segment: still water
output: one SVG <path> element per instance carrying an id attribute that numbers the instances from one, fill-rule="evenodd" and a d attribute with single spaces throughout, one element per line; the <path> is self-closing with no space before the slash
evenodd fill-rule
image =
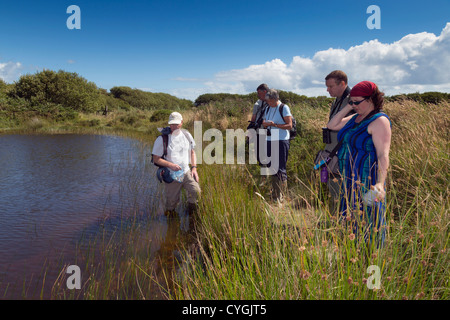
<path id="1" fill-rule="evenodd" d="M 61 134 L 54 135 L 0 135 L 0 299 L 49 298 L 49 288 L 41 289 L 44 275 L 47 287 L 62 272 L 61 267 L 73 263 L 78 241 L 98 232 L 105 221 L 109 221 L 111 226 L 132 216 L 148 220 L 154 230 L 151 235 L 160 238 L 164 236 L 164 221 L 154 217 L 155 202 L 159 202 L 159 184 L 154 177 L 155 168 L 150 162 L 151 146 L 145 144 L 136 140 L 113 136 Z"/>

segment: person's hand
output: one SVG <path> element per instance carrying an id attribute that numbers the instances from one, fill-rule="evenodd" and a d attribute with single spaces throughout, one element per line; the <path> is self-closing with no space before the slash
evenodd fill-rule
<path id="1" fill-rule="evenodd" d="M 347 106 L 343 106 L 345 107 L 340 110 L 345 110 L 343 109 L 347 110 L 345 111 L 346 113 L 344 114 L 347 114 L 353 111 L 356 112 L 354 104 L 353 106 L 349 104 L 345 105 Z"/>
<path id="2" fill-rule="evenodd" d="M 376 198 L 376 201 L 381 202 L 379 201 L 383 201 L 386 195 L 386 190 L 385 192 L 384 185 L 382 183 L 378 183 L 374 185 L 374 189 L 378 191 Z"/>
<path id="3" fill-rule="evenodd" d="M 174 163 L 170 163 L 172 164 L 169 166 L 168 165 L 169 169 L 171 169 L 173 171 L 177 171 L 181 170 L 181 167 L 178 165 Z"/>
<path id="4" fill-rule="evenodd" d="M 196 182 L 199 182 L 199 178 L 197 170 L 197 168 L 192 168 L 191 170 L 193 178 Z"/>
<path id="5" fill-rule="evenodd" d="M 266 128 L 270 126 L 275 126 L 275 123 L 272 121 L 263 121 L 263 125 L 265 129 Z"/>

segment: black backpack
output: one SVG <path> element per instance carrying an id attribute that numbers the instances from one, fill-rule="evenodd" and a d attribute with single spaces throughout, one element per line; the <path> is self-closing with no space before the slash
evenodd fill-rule
<path id="1" fill-rule="evenodd" d="M 165 157 L 167 154 L 167 149 L 168 145 L 169 135 L 171 132 L 170 127 L 166 127 L 161 130 L 161 134 L 163 141 L 163 154 L 160 158 L 165 159 Z M 154 162 L 153 157 L 153 153 L 152 155 L 151 164 L 152 162 L 155 166 L 162 167 Z"/>
<path id="2" fill-rule="evenodd" d="M 290 139 L 288 140 L 293 140 L 297 135 L 298 134 L 297 129 L 297 124 L 296 120 L 292 115 L 292 127 L 289 132 L 290 134 Z M 284 120 L 283 113 L 283 109 L 284 105 L 282 102 L 279 109 L 282 120 L 283 118 Z"/>

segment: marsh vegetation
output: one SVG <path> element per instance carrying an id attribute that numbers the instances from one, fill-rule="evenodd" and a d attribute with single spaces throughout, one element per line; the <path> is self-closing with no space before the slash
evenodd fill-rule
<path id="1" fill-rule="evenodd" d="M 203 190 L 194 232 L 183 230 L 183 207 L 179 209 L 181 221 L 172 223 L 173 241 L 165 244 L 165 258 L 155 262 L 153 250 L 147 240 L 152 228 L 137 218 L 113 236 L 121 241 L 112 241 L 110 236 L 98 236 L 96 249 L 79 252 L 86 276 L 81 291 L 66 290 L 64 274 L 54 283 L 52 297 L 58 299 L 161 299 L 435 299 L 446 300 L 450 298 L 448 265 L 450 261 L 449 246 L 449 147 L 450 107 L 448 94 L 433 93 L 387 97 L 384 110 L 392 120 L 391 164 L 387 184 L 387 234 L 385 246 L 379 249 L 366 245 L 330 212 L 328 195 L 317 173 L 312 168 L 315 155 L 323 146 L 321 140 L 321 127 L 325 126 L 331 100 L 325 97 L 309 98 L 285 92 L 280 98 L 291 107 L 300 129 L 299 136 L 292 142 L 288 161 L 289 199 L 281 208 L 266 200 L 270 191 L 258 175 L 258 165 L 199 165 L 200 184 Z M 132 89 L 96 93 L 105 101 L 110 101 L 107 114 L 103 114 L 101 104 L 88 110 L 80 109 L 67 111 L 59 101 L 43 105 L 20 95 L 14 85 L 2 84 L 0 92 L 0 132 L 43 133 L 66 132 L 123 135 L 151 143 L 158 133 L 156 128 L 166 125 L 168 111 L 182 111 L 185 129 L 193 130 L 194 121 L 202 121 L 204 130 L 215 128 L 222 130 L 246 127 L 256 95 L 201 95 L 195 103 L 183 101 L 177 102 L 133 105 Z M 372 281 L 369 266 L 377 266 L 380 271 L 380 288 L 368 289 Z M 141 99 L 147 99 L 150 95 L 139 93 Z M 58 112 L 44 109 L 56 106 Z"/>

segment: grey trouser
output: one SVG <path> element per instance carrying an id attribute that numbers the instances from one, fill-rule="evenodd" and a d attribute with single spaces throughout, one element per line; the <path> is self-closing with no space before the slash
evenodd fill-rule
<path id="1" fill-rule="evenodd" d="M 190 170 L 184 174 L 183 182 L 180 183 L 174 180 L 172 183 L 165 183 L 164 193 L 165 199 L 165 210 L 175 210 L 179 202 L 182 188 L 184 188 L 186 192 L 187 196 L 187 202 L 192 204 L 196 204 L 200 193 L 201 192 L 199 184 L 193 178 Z"/>
<path id="2" fill-rule="evenodd" d="M 329 175 L 327 184 L 330 195 L 330 209 L 331 213 L 336 213 L 339 208 L 340 195 L 340 191 L 342 182 L 342 176 L 338 173 L 332 174 L 331 172 Z M 331 152 L 338 143 L 337 137 L 338 133 L 337 131 L 330 131 L 330 135 L 332 143 L 326 145 L 324 149 Z"/>

